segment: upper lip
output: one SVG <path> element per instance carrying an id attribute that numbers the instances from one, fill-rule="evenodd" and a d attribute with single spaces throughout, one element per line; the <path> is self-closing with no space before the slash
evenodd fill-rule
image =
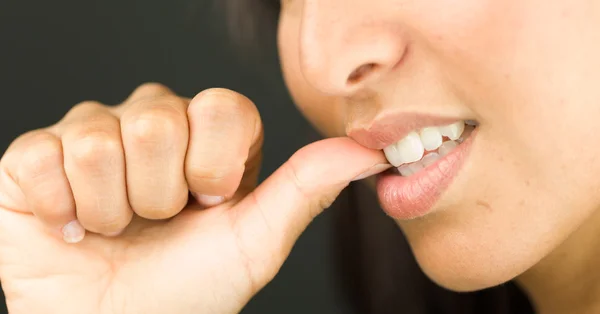
<path id="1" fill-rule="evenodd" d="M 380 150 L 400 140 L 406 136 L 411 132 L 427 127 L 442 126 L 447 125 L 463 120 L 455 117 L 444 117 L 419 113 L 407 112 L 398 112 L 394 113 L 383 113 L 371 121 L 355 122 L 350 123 L 346 129 L 347 135 L 363 146 L 372 149 L 376 149 Z"/>

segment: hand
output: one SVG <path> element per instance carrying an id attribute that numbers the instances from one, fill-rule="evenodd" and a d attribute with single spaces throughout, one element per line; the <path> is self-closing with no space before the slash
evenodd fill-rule
<path id="1" fill-rule="evenodd" d="M 120 106 L 110 107 L 95 103 L 77 105 L 56 125 L 27 133 L 13 143 L 0 161 L 0 277 L 11 313 L 144 313 L 236 313 L 275 276 L 298 237 L 315 216 L 328 206 L 350 181 L 382 171 L 387 163 L 382 153 L 364 148 L 347 138 L 325 139 L 302 148 L 261 185 L 256 187 L 263 133 L 258 110 L 246 97 L 224 89 L 206 90 L 191 100 L 178 97 L 165 87 L 150 83 L 139 88 Z"/>

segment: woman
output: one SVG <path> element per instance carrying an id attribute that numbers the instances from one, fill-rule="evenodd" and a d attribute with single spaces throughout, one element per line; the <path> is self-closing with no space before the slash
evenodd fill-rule
<path id="1" fill-rule="evenodd" d="M 154 84 L 141 86 L 119 107 L 83 102 L 52 127 L 24 134 L 11 145 L 0 162 L 0 274 L 11 313 L 229 313 L 239 311 L 277 272 L 300 233 L 349 183 L 365 179 L 374 187 L 384 211 L 401 228 L 420 268 L 437 285 L 456 292 L 477 291 L 515 280 L 524 289 L 539 313 L 600 313 L 597 271 L 600 193 L 600 148 L 594 145 L 600 111 L 598 82 L 600 78 L 600 4 L 593 0 L 558 1 L 468 0 L 460 2 L 383 0 L 351 1 L 283 0 L 279 17 L 279 49 L 285 81 L 299 109 L 328 139 L 304 147 L 262 184 L 256 186 L 262 132 L 259 115 L 250 100 L 230 90 L 205 90 L 190 100 L 176 96 L 165 87 Z M 424 303 L 445 302 L 465 313 L 465 303 L 449 301 L 449 294 L 438 293 Z M 416 286 L 411 282 L 386 282 L 392 292 L 396 286 Z"/>

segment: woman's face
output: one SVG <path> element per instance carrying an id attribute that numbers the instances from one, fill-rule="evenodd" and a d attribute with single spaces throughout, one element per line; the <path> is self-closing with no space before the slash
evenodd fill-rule
<path id="1" fill-rule="evenodd" d="M 385 184 L 377 183 L 380 197 L 388 197 L 384 206 L 404 231 L 423 270 L 436 282 L 453 290 L 473 290 L 499 284 L 520 275 L 554 250 L 600 207 L 600 144 L 597 140 L 600 126 L 600 0 L 326 0 L 283 0 L 279 34 L 279 45 L 285 80 L 297 105 L 313 124 L 327 136 L 350 136 L 379 148 L 406 135 L 405 126 L 419 128 L 462 120 L 476 120 L 479 124 L 460 154 L 454 154 L 454 161 L 439 161 L 436 169 Z M 417 191 L 424 186 L 429 190 L 421 194 Z"/>

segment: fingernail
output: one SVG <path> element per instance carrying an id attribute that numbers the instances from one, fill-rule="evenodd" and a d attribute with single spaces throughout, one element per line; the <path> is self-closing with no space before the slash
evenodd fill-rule
<path id="1" fill-rule="evenodd" d="M 371 176 L 382 172 L 392 167 L 390 164 L 378 164 L 370 168 L 365 172 L 359 175 L 352 180 L 352 181 L 356 181 L 364 179 Z"/>
<path id="2" fill-rule="evenodd" d="M 225 201 L 225 197 L 221 196 L 215 196 L 207 195 L 197 194 L 193 194 L 198 203 L 207 207 L 212 207 L 220 204 L 224 202 Z"/>
<path id="3" fill-rule="evenodd" d="M 74 220 L 65 225 L 62 229 L 63 236 L 63 240 L 67 243 L 71 243 L 72 244 L 80 242 L 84 238 L 85 234 L 85 230 L 77 220 Z"/>

